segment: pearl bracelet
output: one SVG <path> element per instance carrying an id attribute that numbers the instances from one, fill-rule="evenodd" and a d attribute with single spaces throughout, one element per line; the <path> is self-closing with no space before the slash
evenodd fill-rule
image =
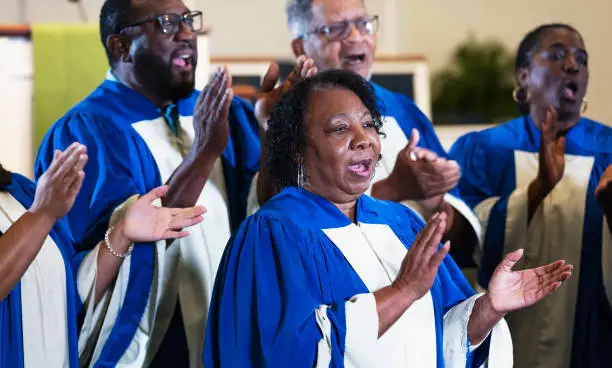
<path id="1" fill-rule="evenodd" d="M 105 245 L 109 252 L 115 256 L 119 258 L 123 258 L 127 257 L 132 251 L 135 244 L 131 243 L 126 253 L 123 254 L 119 253 L 112 248 L 110 244 L 110 234 L 113 227 L 109 227 L 105 234 L 104 241 L 105 239 Z"/>

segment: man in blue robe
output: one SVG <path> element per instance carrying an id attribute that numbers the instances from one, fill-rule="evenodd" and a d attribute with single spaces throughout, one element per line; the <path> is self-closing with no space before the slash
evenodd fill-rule
<path id="1" fill-rule="evenodd" d="M 167 207 L 189 207 L 197 203 L 205 205 L 208 211 L 204 221 L 187 238 L 175 241 L 170 247 L 160 242 L 154 246 L 135 248 L 127 264 L 129 275 L 124 294 L 116 296 L 126 301 L 116 324 L 108 327 L 108 338 L 95 348 L 93 360 L 109 365 L 152 366 L 200 366 L 204 331 L 210 296 L 219 260 L 232 230 L 244 219 L 252 178 L 258 171 L 260 156 L 259 127 L 250 102 L 232 96 L 230 77 L 226 68 L 219 69 L 202 93 L 194 90 L 194 73 L 197 63 L 196 33 L 202 28 L 202 13 L 191 11 L 179 0 L 150 1 L 106 0 L 100 14 L 101 40 L 106 50 L 111 67 L 104 82 L 54 124 L 42 142 L 35 165 L 36 176 L 40 176 L 50 163 L 55 149 L 61 149 L 76 140 L 88 146 L 90 158 L 83 187 L 68 218 L 76 241 L 87 251 L 102 238 L 111 215 L 119 216 L 136 197 L 164 183 L 169 185 L 168 193 L 162 200 Z"/>
<path id="2" fill-rule="evenodd" d="M 404 95 L 390 91 L 372 82 L 385 116 L 385 138 L 383 142 L 382 157 L 369 193 L 376 198 L 401 202 L 413 209 L 426 221 L 434 212 L 442 210 L 449 215 L 449 224 L 444 238 L 453 242 L 452 255 L 461 267 L 474 267 L 473 253 L 477 248 L 480 226 L 476 217 L 461 199 L 457 185 L 460 175 L 459 165 L 449 159 L 436 134 L 430 121 L 414 102 Z M 363 0 L 289 0 L 286 8 L 289 28 L 292 34 L 292 49 L 295 56 L 305 55 L 312 59 L 320 72 L 330 69 L 342 69 L 352 71 L 370 80 L 376 45 L 376 32 L 379 19 L 367 12 Z"/>
<path id="3" fill-rule="evenodd" d="M 483 131 L 469 133 L 459 138 L 450 151 L 451 156 L 459 162 L 464 172 L 459 186 L 462 194 L 484 224 L 483 253 L 478 279 L 482 287 L 488 287 L 495 264 L 506 254 L 520 248 L 525 248 L 525 256 L 518 267 L 531 267 L 543 264 L 552 259 L 562 258 L 575 266 L 576 276 L 563 285 L 555 294 L 531 308 L 511 313 L 508 318 L 515 349 L 515 364 L 516 368 L 531 367 L 609 367 L 612 359 L 612 238 L 609 227 L 612 217 L 610 178 L 612 174 L 612 128 L 582 116 L 588 84 L 588 57 L 582 37 L 573 27 L 562 24 L 541 25 L 528 33 L 518 47 L 515 70 L 518 84 L 514 97 L 523 116 Z"/>

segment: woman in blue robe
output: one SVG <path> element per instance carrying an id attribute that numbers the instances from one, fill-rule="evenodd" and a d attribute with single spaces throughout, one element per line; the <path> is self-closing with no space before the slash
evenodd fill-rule
<path id="1" fill-rule="evenodd" d="M 561 258 L 576 266 L 576 275 L 550 298 L 532 308 L 510 314 L 508 320 L 514 343 L 516 367 L 578 367 L 585 368 L 610 366 L 612 359 L 612 239 L 610 232 L 612 209 L 610 179 L 612 175 L 612 128 L 582 116 L 587 107 L 585 98 L 589 76 L 589 59 L 584 40 L 578 31 L 566 24 L 545 24 L 527 33 L 518 47 L 515 66 L 517 86 L 514 97 L 523 115 L 499 126 L 462 136 L 451 149 L 451 156 L 461 164 L 463 174 L 459 184 L 461 193 L 480 218 L 485 232 L 478 282 L 485 288 L 489 285 L 495 265 L 508 253 L 524 247 L 525 256 L 519 266 L 534 267 Z"/>
<path id="2" fill-rule="evenodd" d="M 206 367 L 292 366 L 296 367 L 361 366 L 476 367 L 487 361 L 494 367 L 512 367 L 512 347 L 503 317 L 505 313 L 534 304 L 558 288 L 570 275 L 572 266 L 561 261 L 535 269 L 512 271 L 512 265 L 521 258 L 521 250 L 508 255 L 494 273 L 489 293 L 475 294 L 448 253 L 451 244 L 440 244 L 446 225 L 446 213 L 435 214 L 425 225 L 411 209 L 398 203 L 378 200 L 366 195 L 380 156 L 381 119 L 371 85 L 353 72 L 330 70 L 302 82 L 282 97 L 271 116 L 267 133 L 268 169 L 280 192 L 244 222 L 228 244 L 216 279 L 207 327 L 203 359 Z"/>
<path id="3" fill-rule="evenodd" d="M 57 151 L 50 167 L 40 179 L 37 186 L 25 177 L 9 172 L 0 166 L 0 367 L 79 367 L 88 363 L 80 359 L 88 344 L 95 343 L 97 319 L 114 304 L 104 300 L 116 277 L 123 260 L 131 251 L 136 243 L 178 238 L 189 234 L 181 229 L 201 222 L 204 209 L 200 207 L 181 209 L 160 208 L 152 204 L 165 194 L 167 187 L 158 187 L 134 202 L 123 219 L 107 230 L 105 241 L 98 244 L 93 252 L 83 260 L 78 258 L 65 216 L 71 208 L 80 189 L 84 176 L 83 168 L 88 159 L 83 145 L 74 143 L 63 152 Z M 80 265 L 86 265 L 86 269 L 81 273 Z"/>

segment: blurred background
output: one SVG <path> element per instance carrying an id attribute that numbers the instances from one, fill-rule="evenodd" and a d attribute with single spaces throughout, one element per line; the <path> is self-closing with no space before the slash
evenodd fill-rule
<path id="1" fill-rule="evenodd" d="M 409 95 L 431 119 L 444 146 L 448 149 L 459 135 L 471 130 L 482 129 L 518 115 L 512 98 L 514 53 L 523 34 L 541 23 L 562 22 L 571 24 L 583 34 L 590 57 L 590 81 L 587 95 L 588 109 L 586 116 L 612 125 L 612 104 L 608 100 L 612 70 L 608 65 L 612 54 L 609 39 L 612 35 L 612 25 L 607 18 L 612 12 L 612 0 L 570 0 L 365 0 L 370 12 L 381 17 L 373 79 L 388 88 Z M 7 168 L 31 177 L 34 155 L 41 138 L 52 123 L 102 81 L 108 68 L 99 38 L 97 21 L 103 0 L 0 0 L 0 107 L 6 116 L 0 123 L 0 160 Z M 270 61 L 280 62 L 284 74 L 291 69 L 293 58 L 284 12 L 285 0 L 184 0 L 189 7 L 203 11 L 207 30 L 198 37 L 200 57 L 197 72 L 197 87 L 201 88 L 214 68 L 222 63 L 228 65 L 233 75 L 236 92 L 248 98 L 255 90 Z"/>

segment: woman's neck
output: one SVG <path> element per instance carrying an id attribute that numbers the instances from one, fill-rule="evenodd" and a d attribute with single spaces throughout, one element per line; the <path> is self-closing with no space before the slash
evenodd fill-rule
<path id="1" fill-rule="evenodd" d="M 568 131 L 576 125 L 580 119 L 580 114 L 559 114 L 558 112 L 557 120 L 555 123 L 556 128 L 558 132 L 563 133 Z M 547 109 L 543 108 L 536 107 L 532 107 L 530 114 L 531 119 L 535 126 L 541 131 L 542 122 L 546 120 L 547 116 Z"/>
<path id="2" fill-rule="evenodd" d="M 354 223 L 356 219 L 356 209 L 357 201 L 358 197 L 354 197 L 350 196 L 347 198 L 341 198 L 344 196 L 330 196 L 329 193 L 324 193 L 315 189 L 309 185 L 305 185 L 304 189 L 325 199 L 332 203 L 336 207 L 346 216 Z M 334 197 L 336 198 L 329 198 Z"/>
<path id="3" fill-rule="evenodd" d="M 346 203 L 336 203 L 332 202 L 336 207 L 354 223 L 356 220 L 356 205 L 357 201 L 355 199 L 354 201 Z"/>

